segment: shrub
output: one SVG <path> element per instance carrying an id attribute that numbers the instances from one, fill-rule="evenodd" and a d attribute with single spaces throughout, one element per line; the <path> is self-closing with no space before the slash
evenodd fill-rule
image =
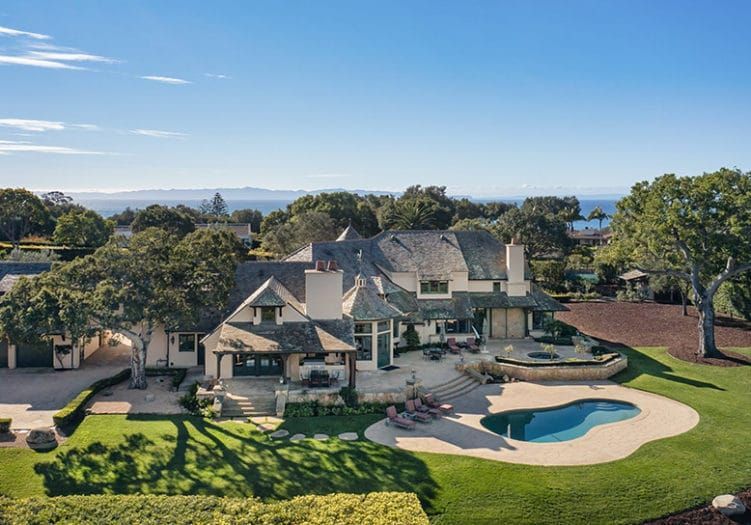
<path id="1" fill-rule="evenodd" d="M 370 414 L 385 413 L 386 407 L 394 403 L 361 403 L 356 406 L 336 405 L 323 405 L 314 400 L 312 401 L 286 404 L 284 417 L 302 417 L 363 415 Z"/>
<path id="2" fill-rule="evenodd" d="M 356 389 L 346 386 L 341 388 L 339 393 L 343 400 L 346 406 L 350 407 L 354 407 L 358 405 L 359 399 Z"/>
<path id="3" fill-rule="evenodd" d="M 210 496 L 112 495 L 68 496 L 50 498 L 40 497 L 24 499 L 12 499 L 0 496 L 0 516 L 4 525 L 37 525 L 53 523 L 73 523 L 86 525 L 103 524 L 121 525 L 128 524 L 154 525 L 166 523 L 173 525 L 185 525 L 199 523 L 224 523 L 236 525 L 282 525 L 335 523 L 339 525 L 385 525 L 395 523 L 406 525 L 428 525 L 428 520 L 415 494 L 396 492 L 375 493 L 366 494 L 339 494 L 300 496 L 290 500 L 266 503 L 254 498 L 229 498 Z"/>
<path id="4" fill-rule="evenodd" d="M 6 434 L 10 432 L 11 422 L 12 424 L 12 418 L 0 418 L 0 434 Z"/>
<path id="5" fill-rule="evenodd" d="M 85 415 L 85 408 L 88 402 L 95 394 L 104 389 L 122 382 L 130 378 L 130 369 L 125 369 L 111 377 L 102 379 L 94 383 L 86 389 L 82 391 L 64 407 L 53 416 L 54 423 L 59 427 L 65 427 L 73 425 L 79 422 Z"/>
<path id="6" fill-rule="evenodd" d="M 212 408 L 212 401 L 208 399 L 198 399 L 197 392 L 200 386 L 199 382 L 195 382 L 190 388 L 188 392 L 180 398 L 180 404 L 189 412 L 193 415 L 209 418 L 213 417 L 215 415 Z"/>
<path id="7" fill-rule="evenodd" d="M 414 349 L 420 346 L 420 339 L 419 335 L 415 329 L 414 325 L 409 324 L 403 335 L 408 349 Z"/>

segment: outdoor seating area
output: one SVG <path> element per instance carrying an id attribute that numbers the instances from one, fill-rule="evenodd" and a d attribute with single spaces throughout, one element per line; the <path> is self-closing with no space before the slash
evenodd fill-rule
<path id="1" fill-rule="evenodd" d="M 303 386 L 311 388 L 328 388 L 337 386 L 339 383 L 339 371 L 334 371 L 330 373 L 328 370 L 322 370 L 314 369 L 310 371 L 308 376 L 303 378 L 302 381 Z"/>

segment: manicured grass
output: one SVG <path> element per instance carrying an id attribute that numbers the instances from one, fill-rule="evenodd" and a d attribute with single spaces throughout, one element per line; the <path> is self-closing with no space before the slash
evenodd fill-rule
<path id="1" fill-rule="evenodd" d="M 751 486 L 751 449 L 748 445 L 748 432 L 751 427 L 751 367 L 721 368 L 680 362 L 659 349 L 629 350 L 630 368 L 616 379 L 629 386 L 665 395 L 693 406 L 702 415 L 699 425 L 687 434 L 647 444 L 625 460 L 593 466 L 549 468 L 507 464 L 457 456 L 407 453 L 363 441 L 346 443 L 339 440 L 298 442 L 272 441 L 254 430 L 250 425 L 234 423 L 219 425 L 191 417 L 141 417 L 89 416 L 65 445 L 51 453 L 35 453 L 27 450 L 0 449 L 0 492 L 12 496 L 88 493 L 138 493 L 255 495 L 267 500 L 284 499 L 301 494 L 323 494 L 331 492 L 416 491 L 434 523 L 635 523 L 702 503 L 716 495 Z M 347 430 L 362 430 L 378 416 L 333 418 L 300 418 L 284 424 L 292 432 L 335 434 Z"/>

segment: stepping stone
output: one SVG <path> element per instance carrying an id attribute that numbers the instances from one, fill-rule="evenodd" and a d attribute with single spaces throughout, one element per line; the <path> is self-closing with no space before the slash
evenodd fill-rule
<path id="1" fill-rule="evenodd" d="M 288 436 L 290 432 L 284 429 L 282 429 L 272 432 L 269 437 L 276 438 L 283 438 Z"/>
<path id="2" fill-rule="evenodd" d="M 313 436 L 315 440 L 324 441 L 329 439 L 329 436 L 326 434 L 320 433 L 322 434 L 314 434 L 314 436 Z"/>
<path id="3" fill-rule="evenodd" d="M 344 441 L 354 441 L 358 439 L 358 434 L 354 432 L 346 432 L 338 435 L 338 438 Z"/>
<path id="4" fill-rule="evenodd" d="M 294 434 L 294 435 L 290 437 L 290 441 L 295 442 L 303 440 L 306 437 L 305 434 L 299 433 L 298 434 Z"/>

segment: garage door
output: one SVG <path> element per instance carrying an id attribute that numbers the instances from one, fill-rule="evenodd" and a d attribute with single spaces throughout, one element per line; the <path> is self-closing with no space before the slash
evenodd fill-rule
<path id="1" fill-rule="evenodd" d="M 21 344 L 17 345 L 16 356 L 18 367 L 53 367 L 53 354 L 51 342 L 38 344 Z"/>
<path id="2" fill-rule="evenodd" d="M 7 341 L 3 340 L 0 343 L 0 368 L 6 368 L 8 365 L 8 345 Z"/>

